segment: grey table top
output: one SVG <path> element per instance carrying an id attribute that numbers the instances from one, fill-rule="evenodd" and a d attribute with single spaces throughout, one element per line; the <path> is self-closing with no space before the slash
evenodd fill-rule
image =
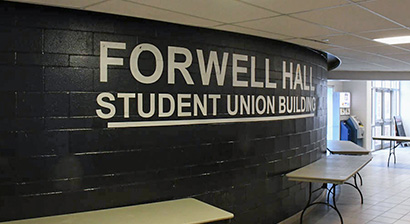
<path id="1" fill-rule="evenodd" d="M 285 175 L 292 181 L 313 182 L 325 183 L 343 184 L 372 160 L 372 156 L 368 155 L 359 156 L 345 155 L 330 155 L 306 166 L 296 170 Z"/>
<path id="2" fill-rule="evenodd" d="M 373 136 L 372 138 L 375 140 L 380 140 L 397 141 L 401 141 L 405 142 L 409 141 L 410 143 L 410 137 L 406 136 Z"/>
<path id="3" fill-rule="evenodd" d="M 359 146 L 354 143 L 350 141 L 330 140 L 328 140 L 327 143 L 327 149 L 333 154 L 340 154 L 359 155 L 366 155 L 370 153 L 371 151 Z"/>
<path id="4" fill-rule="evenodd" d="M 2 224 L 161 224 L 165 223 L 170 224 L 193 223 L 198 223 L 213 222 L 233 218 L 233 214 L 200 201 L 192 198 L 176 200 L 132 206 L 86 212 L 76 213 L 64 215 L 53 216 L 16 221 L 2 222 Z"/>

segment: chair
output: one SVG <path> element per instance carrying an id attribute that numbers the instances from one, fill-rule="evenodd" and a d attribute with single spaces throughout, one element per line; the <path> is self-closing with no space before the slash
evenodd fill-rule
<path id="1" fill-rule="evenodd" d="M 401 116 L 394 116 L 393 119 L 394 117 L 395 124 L 395 128 L 396 136 L 406 136 L 402 121 Z M 410 144 L 408 143 L 400 142 L 396 142 L 398 143 L 402 146 L 405 147 L 403 146 L 407 146 Z"/>

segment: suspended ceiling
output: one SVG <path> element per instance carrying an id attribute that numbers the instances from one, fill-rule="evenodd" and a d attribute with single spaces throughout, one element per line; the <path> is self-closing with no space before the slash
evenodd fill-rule
<path id="1" fill-rule="evenodd" d="M 235 32 L 281 40 L 329 52 L 337 56 L 342 60 L 342 64 L 336 71 L 372 71 L 385 72 L 400 71 L 403 76 L 409 76 L 406 71 L 410 71 L 410 44 L 395 45 L 391 46 L 373 41 L 374 38 L 389 37 L 400 35 L 410 35 L 410 17 L 408 13 L 410 6 L 410 0 L 64 0 L 15 0 L 15 2 L 22 2 L 71 8 L 137 17 Z"/>

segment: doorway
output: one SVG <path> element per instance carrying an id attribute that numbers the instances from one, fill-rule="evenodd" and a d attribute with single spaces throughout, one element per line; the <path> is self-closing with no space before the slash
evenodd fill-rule
<path id="1" fill-rule="evenodd" d="M 398 81 L 373 81 L 372 84 L 372 136 L 383 135 L 387 136 L 395 134 L 393 116 L 398 115 L 399 111 L 399 86 L 400 86 Z M 383 141 L 373 140 L 372 143 L 372 149 L 377 150 L 389 147 L 389 141 Z"/>

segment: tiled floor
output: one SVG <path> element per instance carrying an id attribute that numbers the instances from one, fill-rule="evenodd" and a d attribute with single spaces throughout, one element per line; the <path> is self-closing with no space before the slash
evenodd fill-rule
<path id="1" fill-rule="evenodd" d="M 404 224 L 410 224 L 410 147 L 398 148 L 396 152 L 397 156 L 397 163 L 393 164 L 393 157 L 391 160 L 390 167 L 387 167 L 388 150 L 381 150 L 373 153 L 373 159 L 360 173 L 363 178 L 363 186 L 360 186 L 364 196 L 364 204 L 360 204 L 360 197 L 357 191 L 353 188 L 347 185 L 342 185 L 338 190 L 339 193 L 336 199 L 337 205 L 342 215 L 345 224 L 383 224 L 387 223 Z M 314 210 L 304 217 L 303 224 L 339 224 L 340 220 L 336 212 L 327 206 L 321 205 L 317 205 Z"/>

